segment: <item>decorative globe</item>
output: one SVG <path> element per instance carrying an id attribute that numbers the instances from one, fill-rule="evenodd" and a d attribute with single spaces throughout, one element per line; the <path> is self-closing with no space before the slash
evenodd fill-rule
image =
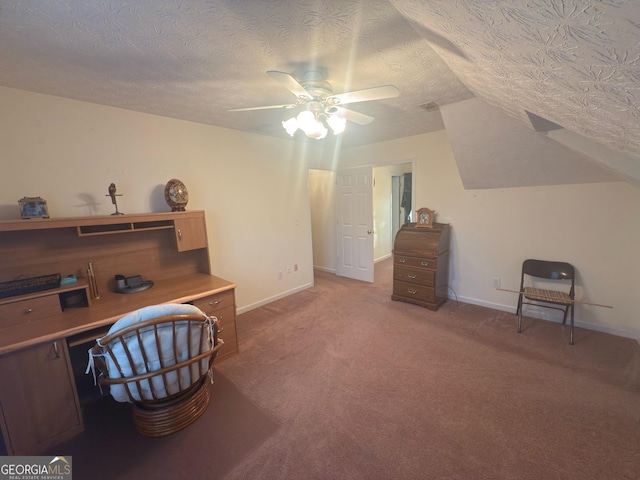
<path id="1" fill-rule="evenodd" d="M 187 205 L 189 197 L 187 189 L 183 182 L 177 179 L 171 179 L 166 184 L 164 192 L 166 202 L 172 208 L 172 212 L 179 211 L 185 211 L 185 206 Z"/>

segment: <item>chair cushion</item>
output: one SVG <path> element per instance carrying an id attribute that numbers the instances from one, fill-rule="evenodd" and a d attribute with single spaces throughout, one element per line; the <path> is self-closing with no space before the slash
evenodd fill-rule
<path id="1" fill-rule="evenodd" d="M 523 292 L 525 297 L 532 300 L 537 300 L 551 303 L 562 304 L 568 304 L 572 303 L 571 297 L 565 292 L 553 290 L 544 289 L 529 287 L 525 287 Z"/>
<path id="2" fill-rule="evenodd" d="M 200 336 L 199 329 L 191 329 L 191 337 L 189 338 L 188 322 L 177 323 L 176 338 L 180 353 L 179 358 L 173 358 L 173 330 L 169 324 L 165 327 L 159 327 L 160 351 L 158 351 L 155 335 L 142 335 L 142 346 L 133 331 L 125 340 L 134 360 L 134 367 L 130 363 L 120 340 L 111 342 L 111 349 L 123 374 L 122 376 L 110 354 L 104 356 L 109 379 L 127 377 L 136 373 L 159 370 L 161 357 L 167 367 L 188 359 L 188 345 L 191 344 L 191 351 L 198 351 L 201 338 L 208 342 L 204 349 L 213 348 L 213 335 Z M 177 371 L 168 373 L 166 389 L 162 376 L 140 381 L 140 390 L 134 381 L 127 384 L 134 401 L 151 400 L 155 398 L 165 398 L 187 388 L 192 384 L 189 368 L 198 368 L 196 364 L 189 367 L 180 368 L 179 377 Z M 164 304 L 141 308 L 119 319 L 110 329 L 108 335 L 130 325 L 162 316 L 186 314 L 199 315 L 208 321 L 207 315 L 194 305 L 184 304 Z M 110 393 L 117 402 L 131 402 L 124 384 L 110 385 Z M 141 353 L 141 347 L 145 351 L 148 362 L 148 371 Z M 203 367 L 207 368 L 207 359 L 203 361 Z M 149 331 L 153 332 L 153 327 L 148 327 Z M 101 339 L 97 339 L 99 346 Z"/>
<path id="3" fill-rule="evenodd" d="M 111 334 L 128 326 L 136 323 L 164 316 L 186 314 L 192 314 L 206 316 L 199 308 L 194 305 L 188 304 L 174 304 L 168 303 L 144 307 L 134 311 L 122 317 L 109 328 L 108 334 Z"/>

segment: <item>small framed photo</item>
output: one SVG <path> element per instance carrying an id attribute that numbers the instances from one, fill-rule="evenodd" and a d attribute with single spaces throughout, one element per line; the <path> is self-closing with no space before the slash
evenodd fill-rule
<path id="1" fill-rule="evenodd" d="M 18 201 L 20 210 L 21 219 L 42 218 L 49 218 L 47 203 L 45 200 L 40 197 L 24 197 Z"/>

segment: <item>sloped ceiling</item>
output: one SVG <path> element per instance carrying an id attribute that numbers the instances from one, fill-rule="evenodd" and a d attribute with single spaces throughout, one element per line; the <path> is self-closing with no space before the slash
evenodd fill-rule
<path id="1" fill-rule="evenodd" d="M 231 108 L 290 103 L 294 96 L 266 74 L 266 70 L 280 70 L 301 78 L 306 71 L 317 70 L 332 84 L 334 93 L 392 84 L 401 90 L 398 98 L 353 104 L 351 109 L 376 117 L 368 126 L 350 124 L 340 141 L 347 147 L 439 130 L 446 127 L 440 111 L 426 111 L 420 106 L 433 101 L 445 113 L 447 105 L 483 105 L 499 110 L 521 128 L 533 128 L 526 112 L 557 124 L 573 134 L 570 144 L 586 153 L 597 150 L 601 160 L 611 150 L 627 168 L 622 177 L 633 182 L 640 159 L 640 4 L 635 0 L 533 0 L 519 3 L 509 0 L 386 1 L 238 0 L 195 1 L 162 0 L 25 0 L 0 3 L 0 85 L 289 139 L 279 123 L 292 115 L 286 110 L 226 112 Z M 580 137 L 603 148 L 594 150 L 581 145 Z M 460 170 L 473 163 L 472 159 L 458 159 Z M 510 162 L 509 155 L 498 155 L 497 161 Z M 457 128 L 451 116 L 446 129 Z M 515 173 L 511 186 L 522 184 Z M 599 181 L 611 181 L 605 173 Z M 606 164 L 608 172 L 617 165 Z M 336 141 L 330 136 L 321 142 Z"/>
<path id="2" fill-rule="evenodd" d="M 609 170 L 589 157 L 527 127 L 524 123 L 516 122 L 498 108 L 474 98 L 469 100 L 443 106 L 442 112 L 462 182 L 466 189 L 506 188 L 516 186 L 557 185 L 614 181 L 622 181 L 623 177 Z"/>

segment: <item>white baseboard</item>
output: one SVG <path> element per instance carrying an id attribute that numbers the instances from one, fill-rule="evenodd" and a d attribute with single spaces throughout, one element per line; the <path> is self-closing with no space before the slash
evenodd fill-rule
<path id="1" fill-rule="evenodd" d="M 314 265 L 313 267 L 315 271 L 316 270 L 322 271 L 335 274 L 336 273 L 336 269 L 335 268 L 331 268 L 320 266 Z M 374 259 L 374 264 L 388 259 L 392 257 L 391 253 L 388 254 L 383 256 L 379 258 Z"/>
<path id="2" fill-rule="evenodd" d="M 240 315 L 247 312 L 267 304 L 286 297 L 295 293 L 303 291 L 309 288 L 313 287 L 313 283 L 308 283 L 301 286 L 264 299 L 254 303 L 237 309 L 235 314 Z"/>
<path id="3" fill-rule="evenodd" d="M 640 345 L 640 336 L 634 332 L 600 325 L 583 322 L 576 320 L 574 324 L 577 327 L 628 338 L 635 339 Z M 525 311 L 525 315 L 530 317 L 558 323 L 562 323 L 561 312 L 555 312 L 546 308 L 537 308 L 527 305 Z M 457 297 L 459 301 L 502 311 L 510 312 L 515 315 L 516 311 L 516 304 L 510 305 L 506 305 L 489 302 L 466 297 Z M 449 300 L 456 301 L 456 296 L 449 296 Z"/>
<path id="4" fill-rule="evenodd" d="M 326 268 L 328 267 L 315 266 L 314 264 L 313 269 L 316 270 L 317 270 L 335 274 L 336 273 L 336 269 Z"/>

